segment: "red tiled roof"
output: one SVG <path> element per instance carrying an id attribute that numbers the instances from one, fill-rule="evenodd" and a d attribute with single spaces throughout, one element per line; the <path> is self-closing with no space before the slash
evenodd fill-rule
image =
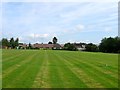
<path id="1" fill-rule="evenodd" d="M 39 48 L 51 48 L 55 45 L 51 44 L 33 44 L 33 47 L 36 48 L 36 47 Z"/>

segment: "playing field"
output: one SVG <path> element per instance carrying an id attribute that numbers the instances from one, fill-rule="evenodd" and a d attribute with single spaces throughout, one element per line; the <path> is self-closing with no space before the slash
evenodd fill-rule
<path id="1" fill-rule="evenodd" d="M 3 67 L 2 68 L 3 72 L 2 76 L 3 80 L 2 85 L 3 83 L 3 88 L 113 88 L 118 87 L 118 55 L 116 54 L 95 53 L 75 51 L 67 51 L 47 50 L 3 50 L 2 53 L 2 63 Z"/>

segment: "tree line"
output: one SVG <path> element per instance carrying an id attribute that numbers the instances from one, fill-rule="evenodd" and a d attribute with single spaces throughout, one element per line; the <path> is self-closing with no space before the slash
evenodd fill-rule
<path id="1" fill-rule="evenodd" d="M 13 36 L 12 39 L 11 37 L 9 41 L 7 38 L 3 38 L 0 42 L 0 46 L 4 47 L 5 49 L 5 47 L 8 48 L 14 49 L 18 47 L 20 43 L 19 42 L 19 38 L 14 39 Z M 56 37 L 54 37 L 53 40 L 53 42 L 49 41 L 48 44 L 57 44 L 57 40 L 58 41 Z M 33 49 L 31 43 L 29 43 L 27 49 Z"/>
<path id="2" fill-rule="evenodd" d="M 114 38 L 111 37 L 107 38 L 103 38 L 101 41 L 101 42 L 99 46 L 99 50 L 100 52 L 111 53 L 120 53 L 120 37 L 116 37 Z"/>
<path id="3" fill-rule="evenodd" d="M 83 43 L 85 46 L 85 50 L 82 51 L 96 52 L 112 53 L 120 53 L 120 37 L 116 37 L 114 38 L 110 37 L 108 38 L 104 38 L 102 39 L 100 44 L 98 45 L 91 43 L 85 44 L 87 43 Z M 65 50 L 76 51 L 78 50 L 73 43 L 66 43 L 64 46 L 64 48 Z"/>
<path id="4" fill-rule="evenodd" d="M 0 44 L 4 47 L 10 48 L 9 47 L 12 49 L 16 48 L 19 44 L 19 39 L 18 38 L 14 39 L 13 36 L 9 41 L 7 38 L 3 38 L 0 42 Z"/>
<path id="5" fill-rule="evenodd" d="M 82 51 L 96 52 L 100 52 L 111 53 L 120 53 L 120 37 L 116 37 L 112 38 L 113 37 L 107 37 L 109 38 L 104 38 L 102 39 L 100 44 L 98 45 L 91 43 L 85 44 L 87 43 L 80 43 L 83 44 L 85 45 L 85 50 Z M 0 42 L 1 45 L 4 46 L 9 47 L 13 49 L 17 47 L 18 47 L 19 43 L 19 39 L 17 37 L 16 39 L 12 38 L 9 40 L 5 38 L 3 38 Z M 77 51 L 78 50 L 76 46 L 72 43 L 65 43 L 63 49 L 64 50 Z M 53 39 L 53 42 L 48 42 L 48 44 L 57 44 L 57 40 L 58 40 L 55 36 Z M 31 45 L 29 42 L 29 47 L 30 49 Z"/>

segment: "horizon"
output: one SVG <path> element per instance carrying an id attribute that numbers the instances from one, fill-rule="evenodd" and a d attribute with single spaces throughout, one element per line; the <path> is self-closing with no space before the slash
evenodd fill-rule
<path id="1" fill-rule="evenodd" d="M 3 32 L 1 32 L 3 37 L 7 38 L 11 38 L 12 37 L 17 38 L 17 36 L 20 40 L 20 42 L 29 43 L 47 43 L 52 40 L 53 37 L 57 37 L 58 41 L 59 44 L 70 42 L 79 42 L 88 43 L 93 42 L 91 43 L 99 44 L 103 37 L 114 37 L 118 36 L 118 9 L 118 3 L 116 2 L 99 3 L 97 2 L 76 2 L 72 3 L 68 2 L 59 3 L 55 2 L 10 2 L 2 3 L 2 18 L 3 16 L 2 25 L 3 23 L 2 28 Z"/>

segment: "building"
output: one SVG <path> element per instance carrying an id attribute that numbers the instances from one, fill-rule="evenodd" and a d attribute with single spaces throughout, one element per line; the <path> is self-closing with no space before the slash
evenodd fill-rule
<path id="1" fill-rule="evenodd" d="M 27 49 L 28 44 L 19 43 L 18 48 L 21 49 Z"/>
<path id="2" fill-rule="evenodd" d="M 85 50 L 85 43 L 73 43 L 73 44 L 77 49 L 81 51 Z"/>
<path id="3" fill-rule="evenodd" d="M 59 44 L 44 44 L 34 43 L 36 44 L 31 44 L 31 47 L 34 49 L 62 49 L 63 47 Z M 21 49 L 27 49 L 29 45 L 27 44 L 19 43 L 19 44 L 18 48 Z"/>
<path id="4" fill-rule="evenodd" d="M 54 44 L 53 47 L 53 49 L 62 49 L 62 46 L 59 44 Z"/>
<path id="5" fill-rule="evenodd" d="M 37 43 L 32 45 L 33 48 L 46 49 L 52 49 L 53 48 L 53 44 L 39 44 Z"/>
<path id="6" fill-rule="evenodd" d="M 37 43 L 32 45 L 33 48 L 44 49 L 62 49 L 61 45 L 59 44 L 41 44 Z"/>

